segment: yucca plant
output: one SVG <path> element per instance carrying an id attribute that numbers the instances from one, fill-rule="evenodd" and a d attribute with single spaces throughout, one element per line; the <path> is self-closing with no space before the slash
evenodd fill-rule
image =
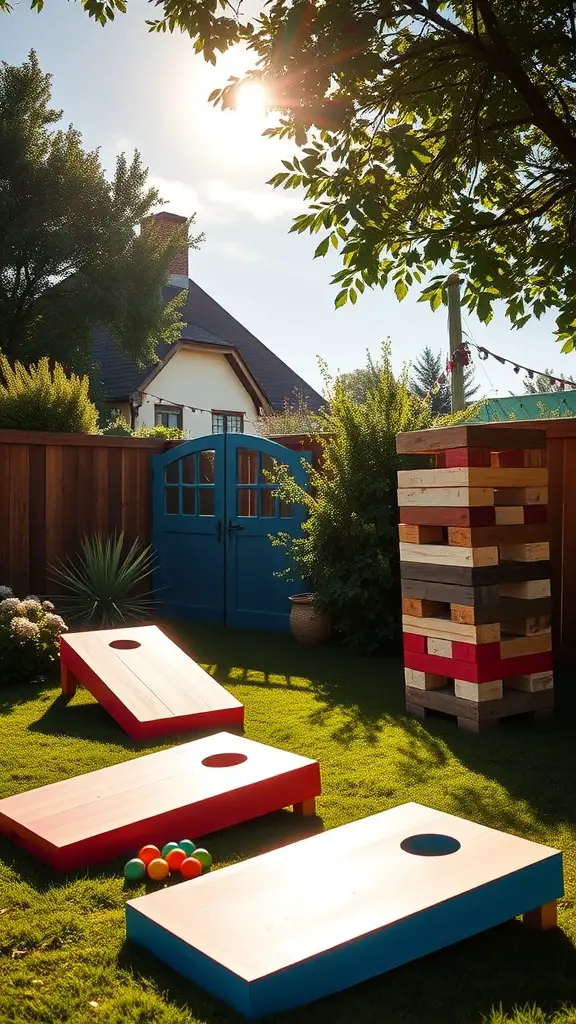
<path id="1" fill-rule="evenodd" d="M 154 567 L 154 556 L 150 547 L 137 540 L 125 551 L 124 534 L 120 533 L 103 538 L 99 535 L 85 536 L 82 541 L 80 555 L 74 560 L 59 561 L 48 568 L 49 576 L 64 592 L 64 597 L 59 599 L 59 605 L 65 608 L 68 618 L 74 621 L 101 627 L 109 627 L 145 618 L 150 613 L 153 603 L 151 594 L 139 592 L 139 586 L 148 580 Z"/>

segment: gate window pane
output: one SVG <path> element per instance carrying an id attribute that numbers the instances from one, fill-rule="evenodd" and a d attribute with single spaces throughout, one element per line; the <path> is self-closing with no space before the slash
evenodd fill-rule
<path id="1" fill-rule="evenodd" d="M 195 488 L 191 487 L 184 487 L 182 490 L 182 513 L 186 515 L 195 515 Z"/>
<path id="2" fill-rule="evenodd" d="M 258 453 L 254 451 L 244 448 L 239 448 L 237 454 L 237 482 L 240 484 L 258 484 Z"/>
<path id="3" fill-rule="evenodd" d="M 277 462 L 273 457 L 267 454 L 262 454 L 261 459 L 261 483 L 270 483 L 270 475 L 274 473 Z"/>
<path id="4" fill-rule="evenodd" d="M 293 508 L 292 504 L 287 502 L 283 500 L 280 500 L 280 518 L 291 518 L 293 515 Z"/>
<path id="5" fill-rule="evenodd" d="M 257 516 L 257 505 L 258 491 L 255 489 L 239 489 L 237 493 L 237 512 L 238 516 L 249 517 L 253 517 Z"/>
<path id="6" fill-rule="evenodd" d="M 179 488 L 175 487 L 165 487 L 164 491 L 165 495 L 165 514 L 170 515 L 177 515 L 179 512 Z"/>
<path id="7" fill-rule="evenodd" d="M 179 482 L 179 462 L 174 462 L 169 465 L 165 467 L 164 475 L 165 483 L 176 484 Z"/>
<path id="8" fill-rule="evenodd" d="M 199 482 L 203 484 L 213 484 L 215 481 L 214 473 L 215 467 L 215 454 L 214 450 L 206 450 L 199 453 Z"/>
<path id="9" fill-rule="evenodd" d="M 182 481 L 186 484 L 195 484 L 195 455 L 190 455 L 185 457 L 181 460 L 182 464 Z"/>
<path id="10" fill-rule="evenodd" d="M 272 517 L 276 515 L 275 506 L 275 493 L 273 489 L 262 489 L 261 494 L 261 517 Z"/>
<path id="11" fill-rule="evenodd" d="M 199 512 L 200 516 L 214 516 L 215 512 L 215 507 L 214 488 L 199 488 Z"/>

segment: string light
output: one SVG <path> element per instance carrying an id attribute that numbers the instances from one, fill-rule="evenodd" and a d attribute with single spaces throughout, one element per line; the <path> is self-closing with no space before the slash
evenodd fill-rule
<path id="1" fill-rule="evenodd" d="M 185 409 L 193 413 L 204 413 L 212 416 L 214 410 L 204 408 L 197 406 L 193 406 L 180 402 L 176 402 L 154 394 L 147 390 L 139 393 L 142 399 L 151 398 L 163 405 L 171 406 L 172 408 Z M 243 416 L 243 421 L 258 429 L 258 423 L 252 420 L 247 417 Z"/>

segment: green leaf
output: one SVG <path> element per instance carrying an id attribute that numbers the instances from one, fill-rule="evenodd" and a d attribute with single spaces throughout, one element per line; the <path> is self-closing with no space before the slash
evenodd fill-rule
<path id="1" fill-rule="evenodd" d="M 339 308 L 345 305 L 347 301 L 348 297 L 348 289 L 342 289 L 337 295 L 335 301 L 335 308 Z"/>
<path id="2" fill-rule="evenodd" d="M 404 280 L 397 280 L 394 290 L 397 298 L 400 302 L 408 293 L 409 289 Z"/>
<path id="3" fill-rule="evenodd" d="M 432 295 L 430 300 L 430 304 L 432 311 L 437 310 L 442 303 L 443 293 L 443 289 L 439 288 Z"/>
<path id="4" fill-rule="evenodd" d="M 327 255 L 330 241 L 330 236 L 326 236 L 319 244 L 316 249 L 314 255 L 315 258 Z"/>

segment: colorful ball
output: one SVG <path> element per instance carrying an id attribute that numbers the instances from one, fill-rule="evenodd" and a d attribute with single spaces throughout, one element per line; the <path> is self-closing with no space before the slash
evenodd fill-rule
<path id="1" fill-rule="evenodd" d="M 146 865 L 142 859 L 134 858 L 127 862 L 124 868 L 124 875 L 126 879 L 132 881 L 141 880 L 146 875 Z"/>
<path id="2" fill-rule="evenodd" d="M 209 870 L 212 865 L 213 861 L 211 855 L 207 850 L 202 848 L 197 848 L 194 853 L 194 858 L 201 862 L 203 870 Z"/>
<path id="3" fill-rule="evenodd" d="M 159 848 L 153 845 L 146 845 L 140 849 L 136 857 L 145 863 L 146 866 L 153 860 L 160 857 L 160 852 Z"/>
<path id="4" fill-rule="evenodd" d="M 177 848 L 170 850 L 165 857 L 171 871 L 179 871 L 183 862 L 186 858 L 186 853 L 178 847 Z"/>
<path id="5" fill-rule="evenodd" d="M 163 847 L 161 853 L 163 858 L 166 858 L 168 854 L 173 850 L 178 849 L 178 844 L 174 842 L 167 842 Z"/>
<path id="6" fill-rule="evenodd" d="M 184 879 L 191 879 L 200 876 L 202 873 L 203 868 L 201 862 L 194 857 L 188 857 L 181 863 L 180 870 Z"/>
<path id="7" fill-rule="evenodd" d="M 156 881 L 163 880 L 169 875 L 170 871 L 169 866 L 166 860 L 162 858 L 156 858 L 150 862 L 147 867 L 147 871 L 150 878 Z"/>
<path id="8" fill-rule="evenodd" d="M 187 857 L 189 857 L 193 855 L 196 848 L 194 842 L 188 839 L 184 839 L 178 843 L 178 847 L 184 851 Z"/>

